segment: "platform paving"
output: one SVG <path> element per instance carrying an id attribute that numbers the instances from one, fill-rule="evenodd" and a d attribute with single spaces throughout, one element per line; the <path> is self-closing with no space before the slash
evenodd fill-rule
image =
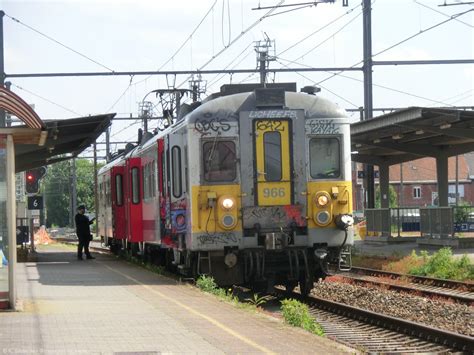
<path id="1" fill-rule="evenodd" d="M 185 284 L 178 284 L 175 280 L 155 274 L 109 255 L 101 254 L 94 260 L 77 261 L 72 246 L 53 245 L 39 248 L 38 261 L 18 264 L 18 289 L 20 312 L 0 312 L 0 354 L 208 354 L 237 353 L 242 354 L 265 353 L 337 354 L 354 351 L 325 338 L 318 337 L 300 329 L 291 327 L 270 316 L 240 309 Z"/>

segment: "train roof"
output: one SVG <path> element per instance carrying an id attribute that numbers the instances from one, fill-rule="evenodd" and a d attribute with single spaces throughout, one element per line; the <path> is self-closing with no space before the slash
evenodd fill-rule
<path id="1" fill-rule="evenodd" d="M 263 109 L 269 109 L 273 110 L 284 109 L 303 109 L 305 112 L 305 118 L 347 118 L 346 111 L 334 103 L 320 96 L 303 93 L 290 92 L 286 91 L 282 97 L 281 103 L 278 103 L 273 106 L 266 104 L 263 107 L 259 101 L 258 92 L 253 92 L 239 93 L 226 96 L 222 96 L 206 102 L 184 117 L 184 120 L 188 123 L 193 123 L 198 119 L 208 115 L 216 116 L 216 112 L 220 112 L 222 114 L 217 116 L 223 116 L 230 121 L 234 120 L 237 121 L 239 117 L 237 112 L 244 111 L 251 111 Z"/>

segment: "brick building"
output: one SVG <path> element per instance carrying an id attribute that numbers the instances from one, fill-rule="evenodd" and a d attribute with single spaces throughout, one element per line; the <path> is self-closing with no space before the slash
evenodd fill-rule
<path id="1" fill-rule="evenodd" d="M 434 158 L 423 158 L 417 160 L 406 162 L 402 164 L 398 164 L 390 166 L 389 176 L 390 184 L 397 193 L 397 205 L 405 207 L 420 207 L 437 205 L 437 197 L 436 162 Z M 474 153 L 463 154 L 458 156 L 457 170 L 458 192 L 459 200 L 474 205 Z M 355 171 L 353 175 L 354 187 L 354 209 L 360 211 L 363 207 L 362 203 L 364 194 L 363 191 L 363 180 L 360 172 L 364 170 L 362 164 L 356 163 L 358 175 Z M 456 157 L 450 157 L 448 160 L 449 204 L 456 204 Z M 375 165 L 375 177 L 376 189 L 378 184 L 378 167 Z"/>

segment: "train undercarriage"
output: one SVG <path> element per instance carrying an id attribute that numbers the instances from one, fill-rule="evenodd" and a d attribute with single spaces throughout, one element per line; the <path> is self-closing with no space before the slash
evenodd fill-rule
<path id="1" fill-rule="evenodd" d="M 211 275 L 218 285 L 224 287 L 235 285 L 244 285 L 261 292 L 266 292 L 270 290 L 276 285 L 284 285 L 288 291 L 292 291 L 298 286 L 302 294 L 308 294 L 313 287 L 314 282 L 324 278 L 330 274 L 330 270 L 348 270 L 351 266 L 350 247 L 336 248 L 330 248 L 325 245 L 315 245 L 311 248 L 294 246 L 276 250 L 268 250 L 263 247 L 240 250 L 235 247 L 224 248 L 224 250 L 214 251 L 200 251 L 180 250 L 169 248 L 163 248 L 156 244 L 133 243 L 111 239 L 107 243 L 112 251 L 117 254 L 123 252 L 140 258 L 144 261 L 151 264 L 165 267 L 168 271 L 175 272 L 191 278 L 196 278 L 202 275 Z"/>

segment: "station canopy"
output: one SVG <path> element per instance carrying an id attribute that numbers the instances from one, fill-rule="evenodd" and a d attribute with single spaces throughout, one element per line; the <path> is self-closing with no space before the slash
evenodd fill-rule
<path id="1" fill-rule="evenodd" d="M 381 165 L 385 164 L 392 165 L 425 157 L 454 156 L 474 151 L 474 111 L 438 108 L 411 107 L 363 121 L 351 124 L 351 148 L 353 161 L 375 165 Z"/>
<path id="2" fill-rule="evenodd" d="M 47 132 L 47 137 L 44 145 L 40 146 L 36 144 L 22 144 L 15 147 L 16 164 L 14 169 L 18 172 L 55 163 L 61 161 L 69 159 L 78 155 L 94 142 L 106 129 L 110 125 L 111 121 L 115 114 L 104 114 L 79 118 L 60 120 L 45 121 L 45 129 Z M 22 128 L 22 126 L 15 126 L 15 128 Z"/>

